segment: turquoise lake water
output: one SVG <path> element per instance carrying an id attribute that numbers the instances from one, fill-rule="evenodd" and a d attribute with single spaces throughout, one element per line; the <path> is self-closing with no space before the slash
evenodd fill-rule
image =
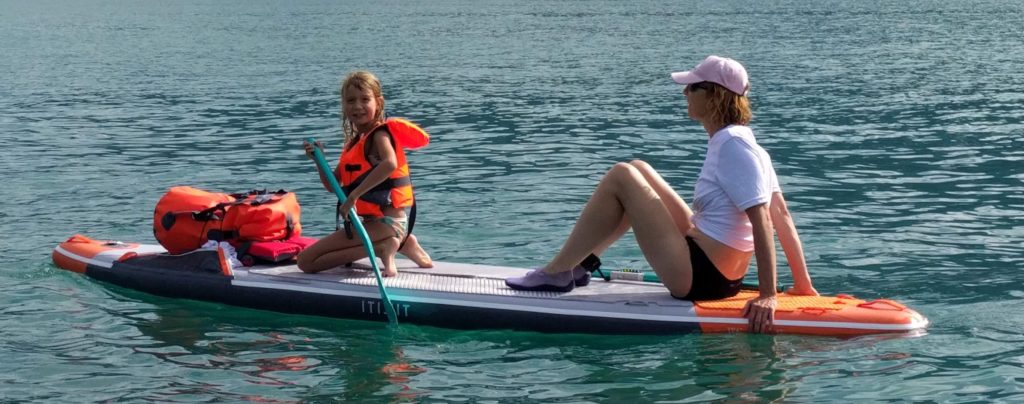
<path id="1" fill-rule="evenodd" d="M 695 1 L 454 1 L 408 2 L 55 1 L 4 1 L 0 10 L 0 248 L 0 401 L 94 402 L 99 401 L 618 402 L 1024 401 L 1024 285 L 1024 30 L 1024 8 L 1019 1 Z M 897 299 L 927 316 L 933 323 L 925 335 L 850 339 L 754 335 L 606 336 L 541 334 L 500 330 L 474 332 L 295 316 L 148 295 L 102 284 L 53 266 L 51 248 L 76 232 L 107 239 L 152 242 L 151 211 L 167 187 L 183 184 L 224 191 L 287 187 L 300 195 L 306 235 L 323 236 L 333 225 L 333 196 L 321 190 L 312 164 L 301 155 L 302 138 L 317 135 L 335 156 L 339 140 L 338 82 L 349 70 L 370 69 L 382 79 L 390 113 L 422 123 L 434 135 L 430 147 L 410 154 L 420 202 L 416 233 L 437 260 L 529 267 L 541 264 L 557 250 L 598 178 L 615 161 L 639 158 L 652 162 L 689 201 L 707 138 L 701 127 L 686 118 L 681 89 L 669 80 L 669 72 L 690 68 L 710 53 L 735 57 L 750 70 L 757 136 L 772 155 L 802 236 L 814 284 L 821 293 Z M 644 268 L 640 252 L 628 237 L 602 257 L 608 266 Z M 789 272 L 780 254 L 780 279 L 787 284 Z"/>

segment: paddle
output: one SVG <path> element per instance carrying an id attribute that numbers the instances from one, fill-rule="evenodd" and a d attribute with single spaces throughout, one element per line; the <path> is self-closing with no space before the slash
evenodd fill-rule
<path id="1" fill-rule="evenodd" d="M 382 302 L 385 307 L 389 322 L 394 325 L 397 325 L 397 316 L 395 310 L 385 289 L 382 276 L 378 266 L 372 243 L 362 223 L 358 218 L 356 211 L 353 207 L 349 212 L 342 212 L 343 215 L 356 218 L 352 222 L 367 251 L 368 257 L 375 275 Z M 317 165 L 327 179 L 337 197 L 342 204 L 346 201 L 346 196 L 330 168 L 330 167 L 317 144 L 315 139 L 311 137 L 306 141 L 313 146 L 313 152 L 315 161 Z"/>

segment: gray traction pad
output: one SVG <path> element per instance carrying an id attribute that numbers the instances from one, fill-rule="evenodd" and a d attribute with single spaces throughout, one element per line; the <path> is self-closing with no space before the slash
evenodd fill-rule
<path id="1" fill-rule="evenodd" d="M 420 269 L 407 260 L 399 260 L 399 276 L 384 279 L 384 286 L 390 290 L 410 290 L 462 294 L 605 302 L 626 302 L 631 301 L 655 303 L 661 306 L 677 306 L 690 307 L 690 303 L 672 298 L 664 287 L 658 284 L 624 281 L 606 282 L 601 279 L 593 279 L 588 287 L 578 287 L 569 293 L 525 291 L 513 290 L 505 285 L 504 278 L 512 276 L 522 276 L 528 269 L 497 266 L 436 262 L 434 268 Z M 236 279 L 273 283 L 301 283 L 313 287 L 332 288 L 332 284 L 340 284 L 376 287 L 376 278 L 367 261 L 363 260 L 354 264 L 352 268 L 341 267 L 315 274 L 302 273 L 295 265 L 273 267 L 259 266 L 236 270 Z"/>

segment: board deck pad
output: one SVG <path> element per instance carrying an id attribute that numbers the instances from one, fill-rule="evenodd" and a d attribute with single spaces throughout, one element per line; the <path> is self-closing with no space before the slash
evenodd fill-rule
<path id="1" fill-rule="evenodd" d="M 436 262 L 434 268 L 419 268 L 410 261 L 398 258 L 399 276 L 384 278 L 384 286 L 397 297 L 401 290 L 412 290 L 497 296 L 511 296 L 566 300 L 595 301 L 613 302 L 627 300 L 646 300 L 672 306 L 692 306 L 690 302 L 672 298 L 662 285 L 646 282 L 622 281 L 608 282 L 601 279 L 593 279 L 587 287 L 576 287 L 573 291 L 565 293 L 544 291 L 521 291 L 512 289 L 505 285 L 504 278 L 524 275 L 528 269 L 499 266 Z M 254 275 L 299 279 L 319 283 L 336 283 L 376 287 L 377 281 L 367 260 L 361 260 L 353 264 L 352 268 L 341 267 L 314 274 L 305 274 L 294 265 L 268 267 L 264 266 L 236 269 L 235 276 L 243 280 Z"/>

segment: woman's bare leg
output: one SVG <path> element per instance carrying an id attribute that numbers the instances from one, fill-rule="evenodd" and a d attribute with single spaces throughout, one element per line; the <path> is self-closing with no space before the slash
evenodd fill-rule
<path id="1" fill-rule="evenodd" d="M 631 227 L 628 218 L 624 214 L 618 227 L 614 230 L 601 242 L 593 249 L 592 254 L 599 256 L 601 255 L 624 235 Z"/>
<path id="2" fill-rule="evenodd" d="M 634 160 L 628 163 L 640 171 L 647 183 L 659 196 L 671 215 L 674 222 L 681 233 L 686 234 L 692 225 L 691 223 L 692 211 L 679 195 L 656 170 L 647 163 L 641 160 Z M 625 234 L 631 228 L 628 218 L 624 215 L 619 227 L 594 249 L 593 254 L 600 255 Z"/>
<path id="3" fill-rule="evenodd" d="M 655 188 L 645 177 L 641 169 L 631 164 L 617 163 L 603 178 L 582 212 L 567 240 L 557 255 L 541 269 L 551 274 L 570 270 L 595 249 L 609 243 L 609 239 L 621 230 L 625 220 L 633 228 L 638 244 L 646 259 L 669 290 L 675 295 L 682 296 L 688 293 L 692 278 L 689 262 L 689 252 L 675 219 Z"/>
<path id="4" fill-rule="evenodd" d="M 648 183 L 658 196 L 672 217 L 673 221 L 682 234 L 686 234 L 692 226 L 691 220 L 693 213 L 683 199 L 664 179 L 656 170 L 647 163 L 641 160 L 634 160 L 629 163 L 638 169 Z"/>

